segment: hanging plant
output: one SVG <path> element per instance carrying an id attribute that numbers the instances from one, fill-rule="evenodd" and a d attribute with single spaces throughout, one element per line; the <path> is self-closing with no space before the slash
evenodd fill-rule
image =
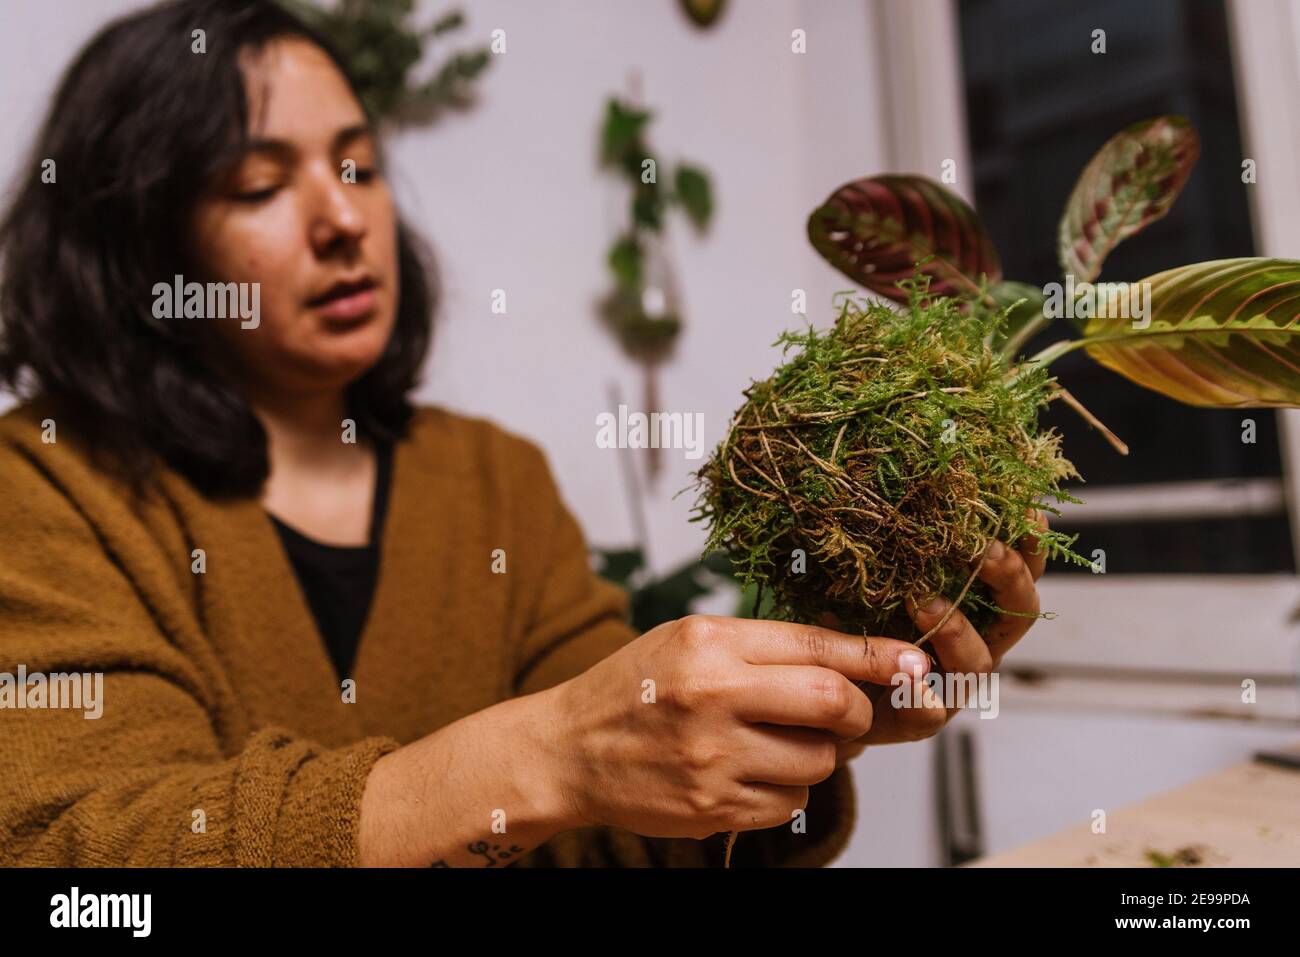
<path id="1" fill-rule="evenodd" d="M 644 367 L 646 375 L 646 411 L 658 409 L 655 369 L 669 356 L 682 326 L 680 289 L 664 243 L 664 226 L 673 210 L 680 210 L 698 233 L 705 233 L 714 213 L 710 176 L 698 166 L 683 162 L 677 164 L 665 184 L 660 178 L 660 164 L 646 142 L 646 130 L 654 115 L 613 98 L 608 101 L 601 133 L 600 165 L 621 175 L 630 184 L 629 223 L 609 248 L 607 263 L 615 284 L 597 305 L 600 316 L 619 341 L 626 353 Z M 652 475 L 657 471 L 657 457 L 650 457 Z"/>
<path id="2" fill-rule="evenodd" d="M 666 356 L 682 324 L 676 308 L 676 289 L 662 270 L 665 261 L 659 241 L 668 215 L 673 208 L 681 209 L 697 232 L 706 231 L 714 210 L 709 175 L 692 164 L 680 163 L 674 170 L 668 187 L 660 182 L 658 161 L 646 143 L 646 130 L 654 115 L 612 98 L 608 101 L 601 136 L 601 165 L 622 175 L 631 187 L 629 226 L 615 239 L 606 259 L 616 285 L 601 312 L 629 354 L 643 361 L 656 361 Z"/>
<path id="3" fill-rule="evenodd" d="M 770 377 L 750 386 L 725 438 L 697 476 L 700 493 L 695 519 L 709 525 L 708 549 L 729 552 L 745 584 L 769 593 L 772 617 L 815 623 L 830 611 L 848 628 L 924 643 L 937 628 L 919 637 L 904 607 L 905 599 L 943 595 L 981 628 L 999 613 L 976 574 L 991 542 L 1033 537 L 1050 556 L 1091 565 L 1071 549 L 1074 539 L 1036 525 L 1030 510 L 1059 514 L 1064 481 L 1077 476 L 1054 431 L 1038 428 L 1037 408 L 1058 398 L 1104 429 L 1049 373 L 1050 362 L 1077 349 L 1141 386 L 1189 404 L 1207 407 L 1292 407 L 1300 405 L 1300 261 L 1249 257 L 1185 265 L 1131 284 L 1093 284 L 1110 250 L 1165 214 L 1183 187 L 1199 152 L 1196 134 L 1182 117 L 1161 117 L 1133 125 L 1105 144 L 1084 170 L 1061 219 L 1058 253 L 1066 281 L 1051 292 L 1004 280 L 996 251 L 973 209 L 939 185 L 917 176 L 877 176 L 838 188 L 809 218 L 808 238 L 827 261 L 859 284 L 897 304 L 873 303 L 841 293 L 833 329 L 784 335 L 779 342 L 792 357 Z M 1072 313 L 1081 335 L 1023 358 L 1023 344 L 1063 313 Z M 1150 298 L 1141 316 L 1124 307 L 1135 291 Z M 1106 429 L 1117 451 L 1127 448 Z"/>

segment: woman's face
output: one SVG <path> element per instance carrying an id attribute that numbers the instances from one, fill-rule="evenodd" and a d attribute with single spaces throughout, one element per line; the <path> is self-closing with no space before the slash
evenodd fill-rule
<path id="1" fill-rule="evenodd" d="M 197 282 L 260 283 L 258 325 L 230 319 L 211 320 L 225 363 L 233 362 L 236 377 L 255 392 L 311 393 L 345 387 L 378 361 L 394 328 L 398 291 L 396 218 L 390 193 L 377 168 L 376 151 L 366 119 L 342 74 L 324 52 L 305 39 L 287 38 L 269 43 L 259 55 L 244 62 L 251 147 L 199 201 L 193 214 L 191 255 L 202 273 Z"/>

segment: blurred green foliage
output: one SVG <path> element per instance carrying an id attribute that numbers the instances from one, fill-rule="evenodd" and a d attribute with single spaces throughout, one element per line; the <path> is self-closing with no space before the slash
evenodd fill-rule
<path id="1" fill-rule="evenodd" d="M 489 63 L 490 55 L 488 48 L 455 52 L 443 58 L 426 81 L 416 81 L 412 74 L 424 57 L 428 43 L 463 26 L 465 18 L 458 9 L 445 14 L 426 27 L 414 23 L 415 0 L 339 0 L 329 7 L 306 0 L 280 0 L 286 7 L 322 32 L 337 47 L 352 71 L 364 106 L 374 118 L 402 122 L 432 123 L 445 109 L 465 109 L 473 104 L 473 83 Z"/>
<path id="2" fill-rule="evenodd" d="M 665 277 L 649 275 L 647 264 L 648 248 L 656 235 L 662 233 L 669 210 L 678 206 L 698 233 L 707 230 L 714 208 L 710 177 L 701 167 L 679 162 L 665 186 L 659 174 L 661 165 L 647 144 L 646 133 L 654 114 L 611 97 L 607 102 L 600 137 L 600 164 L 623 175 L 631 187 L 630 226 L 612 243 L 606 260 L 616 284 L 600 303 L 600 314 L 630 355 L 649 362 L 662 357 L 681 329 L 681 320 L 669 295 L 660 296 L 659 309 L 647 310 L 646 288 Z"/>
<path id="3" fill-rule="evenodd" d="M 645 566 L 644 554 L 639 548 L 627 549 L 592 549 L 597 565 L 597 573 L 628 592 L 631 623 L 641 634 L 663 623 L 690 615 L 696 600 L 726 587 L 740 587 L 733 574 L 732 562 L 722 553 L 713 553 L 701 561 L 688 562 L 662 577 L 648 580 L 638 580 Z M 740 593 L 737 607 L 733 613 L 735 617 L 753 617 L 754 587 Z M 764 607 L 770 607 L 770 601 L 764 601 Z"/>

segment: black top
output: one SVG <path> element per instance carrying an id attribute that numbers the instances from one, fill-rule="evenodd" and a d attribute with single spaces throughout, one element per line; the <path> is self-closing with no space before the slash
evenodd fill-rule
<path id="1" fill-rule="evenodd" d="M 377 474 L 367 546 L 333 546 L 310 538 L 271 515 L 271 519 L 283 544 L 339 677 L 346 677 L 350 673 L 377 581 L 383 526 L 388 504 L 392 453 L 391 445 L 377 445 Z"/>

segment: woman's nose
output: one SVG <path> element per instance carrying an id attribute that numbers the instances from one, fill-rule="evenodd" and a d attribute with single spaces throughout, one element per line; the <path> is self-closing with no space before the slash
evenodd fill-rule
<path id="1" fill-rule="evenodd" d="M 312 245 L 319 252 L 323 253 L 340 244 L 354 245 L 363 238 L 367 230 L 365 218 L 354 191 L 357 185 L 344 182 L 342 176 L 336 173 L 319 177 L 312 191 L 310 233 Z"/>

